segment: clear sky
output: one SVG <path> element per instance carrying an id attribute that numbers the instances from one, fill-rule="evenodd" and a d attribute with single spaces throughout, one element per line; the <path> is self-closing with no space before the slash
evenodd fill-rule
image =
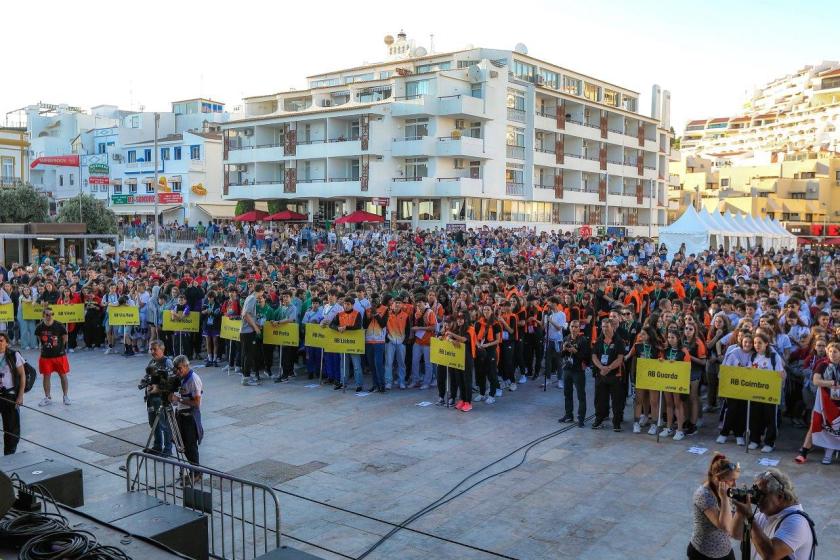
<path id="1" fill-rule="evenodd" d="M 403 30 L 428 49 L 432 33 L 436 52 L 472 45 L 510 49 L 518 42 L 526 43 L 531 55 L 641 92 L 641 110 L 648 114 L 650 85 L 657 83 L 672 92 L 672 123 L 679 133 L 688 119 L 737 113 L 749 89 L 808 64 L 840 59 L 840 41 L 836 30 L 840 2 L 831 0 L 793 1 L 574 0 L 494 2 L 441 1 L 288 1 L 148 0 L 141 2 L 86 0 L 3 2 L 3 52 L 0 79 L 0 109 L 2 113 L 39 101 L 88 107 L 114 103 L 124 108 L 168 111 L 170 101 L 204 95 L 237 106 L 242 97 L 306 86 L 305 76 L 384 59 L 383 35 Z"/>

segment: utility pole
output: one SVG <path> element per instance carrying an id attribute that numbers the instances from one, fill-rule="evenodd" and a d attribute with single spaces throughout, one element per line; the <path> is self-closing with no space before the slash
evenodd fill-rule
<path id="1" fill-rule="evenodd" d="M 158 215 L 158 156 L 158 138 L 160 114 L 156 112 L 154 115 L 154 137 L 153 150 L 154 154 L 153 158 L 154 164 L 154 221 L 155 227 L 154 232 L 154 252 L 158 253 L 159 224 Z"/>

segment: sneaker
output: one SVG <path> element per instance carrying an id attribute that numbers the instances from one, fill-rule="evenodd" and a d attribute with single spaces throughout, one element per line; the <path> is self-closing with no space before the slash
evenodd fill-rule
<path id="1" fill-rule="evenodd" d="M 585 425 L 585 423 L 583 419 L 579 419 L 577 424 L 579 428 L 583 428 Z"/>
<path id="2" fill-rule="evenodd" d="M 761 448 L 761 452 L 764 453 L 770 453 L 774 451 L 774 446 L 769 445 L 765 445 Z"/>
<path id="3" fill-rule="evenodd" d="M 467 403 L 465 402 L 462 407 L 461 409 L 463 412 L 467 412 L 471 411 L 473 407 L 472 407 L 471 403 Z"/>
<path id="4" fill-rule="evenodd" d="M 485 399 L 485 396 L 481 394 L 478 394 L 473 397 L 473 401 L 476 402 L 480 402 Z"/>
<path id="5" fill-rule="evenodd" d="M 426 390 L 430 388 L 430 386 L 426 384 L 424 384 L 420 386 L 421 391 L 422 390 Z"/>
<path id="6" fill-rule="evenodd" d="M 400 389 L 402 390 L 406 389 L 406 385 L 404 383 L 400 383 L 399 386 Z"/>
<path id="7" fill-rule="evenodd" d="M 562 390 L 563 388 L 564 390 L 564 385 L 562 381 L 558 381 L 557 384 L 557 388 Z"/>
<path id="8" fill-rule="evenodd" d="M 258 378 L 251 376 L 248 377 L 248 383 L 246 383 L 250 386 L 257 386 L 262 384 L 261 380 Z"/>
<path id="9" fill-rule="evenodd" d="M 386 383 L 385 386 L 385 390 L 391 390 L 392 388 L 392 384 L 390 383 Z"/>
<path id="10" fill-rule="evenodd" d="M 634 422 L 633 425 L 632 432 L 636 434 L 641 433 L 641 427 L 640 422 Z"/>
<path id="11" fill-rule="evenodd" d="M 685 438 L 685 434 L 683 431 L 679 430 L 674 434 L 673 438 L 675 441 L 679 441 Z"/>
<path id="12" fill-rule="evenodd" d="M 104 354 L 110 354 L 112 350 L 109 346 L 108 348 L 105 349 Z"/>
<path id="13" fill-rule="evenodd" d="M 489 396 L 485 398 L 485 404 L 494 404 L 496 401 L 495 397 Z"/>
<path id="14" fill-rule="evenodd" d="M 736 445 L 740 446 L 744 446 L 745 444 L 745 439 L 742 437 L 736 437 Z"/>
<path id="15" fill-rule="evenodd" d="M 749 451 L 750 450 L 753 450 L 758 449 L 759 445 L 758 444 L 754 442 L 750 442 L 748 446 Z"/>
<path id="16" fill-rule="evenodd" d="M 659 434 L 660 437 L 669 437 L 673 435 L 674 435 L 674 431 L 670 428 L 669 427 L 665 427 Z"/>
<path id="17" fill-rule="evenodd" d="M 460 400 L 459 399 L 455 405 L 455 408 L 460 411 L 465 403 L 462 401 Z"/>
<path id="18" fill-rule="evenodd" d="M 508 388 L 510 385 L 510 381 L 506 380 L 504 382 L 504 388 Z"/>
<path id="19" fill-rule="evenodd" d="M 721 444 L 726 444 L 728 439 L 727 436 L 723 435 L 719 435 L 716 439 L 716 443 Z"/>
<path id="20" fill-rule="evenodd" d="M 440 397 L 439 397 L 436 403 L 436 406 L 443 406 L 445 401 L 444 398 Z"/>
<path id="21" fill-rule="evenodd" d="M 336 383 L 334 387 L 334 390 L 341 390 L 345 387 L 340 383 Z"/>
<path id="22" fill-rule="evenodd" d="M 613 427 L 613 431 L 616 432 L 622 432 L 623 430 L 624 429 L 620 426 L 622 425 L 614 425 Z"/>
<path id="23" fill-rule="evenodd" d="M 697 433 L 697 426 L 692 424 L 688 424 L 688 425 L 684 430 L 684 434 L 688 436 L 693 435 Z"/>
<path id="24" fill-rule="evenodd" d="M 512 392 L 517 390 L 517 385 L 516 383 L 512 383 L 508 388 L 510 392 L 511 391 Z"/>
<path id="25" fill-rule="evenodd" d="M 70 348 L 68 349 L 68 353 L 74 353 L 75 351 L 74 349 Z"/>
<path id="26" fill-rule="evenodd" d="M 520 384 L 525 384 L 527 381 L 527 377 L 524 375 L 520 375 L 518 382 Z"/>
<path id="27" fill-rule="evenodd" d="M 641 416 L 640 414 L 639 422 L 638 422 L 641 428 L 647 427 L 649 422 L 649 419 L 647 415 L 643 414 Z"/>
<path id="28" fill-rule="evenodd" d="M 593 423 L 591 427 L 593 429 L 601 429 L 603 424 L 603 421 L 600 419 L 596 419 Z"/>
<path id="29" fill-rule="evenodd" d="M 70 405 L 71 403 L 70 397 L 68 395 L 64 395 L 63 398 L 63 404 L 66 405 Z"/>
<path id="30" fill-rule="evenodd" d="M 653 424 L 652 424 L 649 429 L 647 433 L 650 435 L 656 435 L 658 430 L 658 429 L 657 425 Z"/>
<path id="31" fill-rule="evenodd" d="M 834 451 L 833 449 L 826 449 L 824 455 L 823 459 L 821 460 L 821 464 L 825 465 L 829 465 L 832 463 Z"/>
<path id="32" fill-rule="evenodd" d="M 501 388 L 500 388 L 496 390 L 495 395 L 496 398 L 499 398 L 503 396 L 503 392 Z"/>
<path id="33" fill-rule="evenodd" d="M 237 374 L 241 374 L 242 372 L 242 371 L 241 367 L 237 366 L 234 369 L 234 373 Z"/>
<path id="34" fill-rule="evenodd" d="M 558 420 L 559 423 L 570 423 L 574 422 L 574 419 L 572 415 L 567 414 Z"/>
<path id="35" fill-rule="evenodd" d="M 363 387 L 361 386 L 357 386 L 355 390 L 356 394 L 357 393 L 363 392 Z"/>
<path id="36" fill-rule="evenodd" d="M 51 398 L 49 397 L 43 397 L 40 402 L 39 400 L 38 406 L 42 407 L 51 405 L 52 403 Z"/>
<path id="37" fill-rule="evenodd" d="M 245 377 L 243 376 L 241 380 L 241 385 L 245 386 L 249 385 L 249 381 L 250 377 Z"/>

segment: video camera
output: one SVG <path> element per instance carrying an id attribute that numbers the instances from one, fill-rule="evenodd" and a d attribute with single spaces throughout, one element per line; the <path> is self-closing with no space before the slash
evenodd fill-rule
<path id="1" fill-rule="evenodd" d="M 739 487 L 732 487 L 727 489 L 727 495 L 734 500 L 741 503 L 746 503 L 748 496 L 753 504 L 757 504 L 766 494 L 754 484 L 753 486 L 749 488 L 745 486 Z"/>
<path id="2" fill-rule="evenodd" d="M 154 385 L 156 385 L 162 398 L 167 399 L 169 394 L 177 392 L 180 386 L 180 379 L 176 376 L 172 375 L 172 371 L 168 367 L 163 367 L 154 363 L 150 363 L 146 368 L 144 376 L 138 385 L 138 390 L 144 390 Z"/>

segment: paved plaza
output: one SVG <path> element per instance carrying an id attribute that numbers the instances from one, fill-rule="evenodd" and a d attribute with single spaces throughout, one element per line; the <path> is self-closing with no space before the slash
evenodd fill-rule
<path id="1" fill-rule="evenodd" d="M 220 368 L 196 368 L 206 385 L 202 410 L 206 434 L 201 450 L 202 464 L 363 515 L 357 515 L 280 493 L 285 543 L 327 558 L 358 557 L 393 527 L 370 518 L 399 523 L 441 497 L 468 475 L 539 437 L 560 430 L 562 392 L 530 382 L 492 405 L 477 403 L 470 414 L 415 403 L 436 400 L 436 392 L 413 390 L 363 396 L 333 391 L 331 387 L 309 388 L 306 378 L 283 384 L 266 383 L 258 387 L 240 387 L 239 377 L 225 375 Z M 501 556 L 522 559 L 683 559 L 691 528 L 691 495 L 704 476 L 712 450 L 722 450 L 741 462 L 744 482 L 761 470 L 759 453 L 745 454 L 743 448 L 715 445 L 716 431 L 708 425 L 696 436 L 657 444 L 653 436 L 631 434 L 628 421 L 622 434 L 574 427 L 532 448 L 520 467 L 483 483 L 409 525 L 417 531 L 401 530 L 368 557 L 372 559 L 487 559 Z M 144 404 L 137 386 L 147 359 L 81 351 L 70 355 L 72 406 L 61 405 L 59 384 L 54 381 L 52 414 L 142 444 L 148 433 Z M 120 468 L 131 445 L 29 410 L 24 410 L 22 436 L 110 471 L 83 465 L 86 501 L 92 502 L 126 490 Z M 840 558 L 839 464 L 820 466 L 821 452 L 805 466 L 791 461 L 803 434 L 785 422 L 778 449 L 769 456 L 780 460 L 779 467 L 791 473 L 805 507 L 817 522 L 819 541 L 818 558 Z M 523 459 L 520 451 L 470 480 L 512 467 Z M 18 452 L 70 461 L 23 441 Z M 40 382 L 27 396 L 27 405 L 35 406 L 42 394 Z M 344 555 L 340 556 L 294 541 L 295 536 Z M 688 452 L 692 445 L 709 449 L 703 456 Z M 27 351 L 30 362 L 38 357 Z"/>

